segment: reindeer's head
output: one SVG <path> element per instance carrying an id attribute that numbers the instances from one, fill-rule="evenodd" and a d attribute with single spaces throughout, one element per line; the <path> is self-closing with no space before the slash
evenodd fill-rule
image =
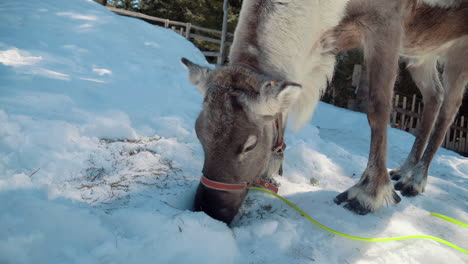
<path id="1" fill-rule="evenodd" d="M 203 177 L 208 180 L 228 184 L 246 184 L 253 182 L 262 175 L 278 171 L 280 164 L 273 162 L 272 148 L 279 133 L 282 133 L 283 127 L 275 128 L 276 116 L 285 114 L 301 92 L 300 85 L 285 81 L 270 79 L 266 76 L 241 66 L 228 66 L 213 70 L 197 65 L 184 58 L 181 62 L 188 68 L 190 82 L 197 87 L 204 97 L 203 108 L 195 124 L 196 134 L 202 145 L 205 156 L 203 170 Z M 230 223 L 238 211 L 249 189 L 224 190 L 211 187 L 202 182 L 198 188 L 194 204 L 194 210 L 203 211 L 215 219 Z"/>

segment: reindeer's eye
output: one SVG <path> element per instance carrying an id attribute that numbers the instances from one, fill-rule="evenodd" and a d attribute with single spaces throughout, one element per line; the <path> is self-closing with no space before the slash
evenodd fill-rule
<path id="1" fill-rule="evenodd" d="M 248 152 L 252 150 L 256 147 L 257 143 L 257 137 L 253 135 L 250 135 L 247 140 L 245 144 L 244 145 L 244 151 L 242 152 Z"/>
<path id="2" fill-rule="evenodd" d="M 245 148 L 244 152 L 247 152 L 252 150 L 256 147 L 257 143 L 256 141 L 254 144 L 246 148 Z"/>

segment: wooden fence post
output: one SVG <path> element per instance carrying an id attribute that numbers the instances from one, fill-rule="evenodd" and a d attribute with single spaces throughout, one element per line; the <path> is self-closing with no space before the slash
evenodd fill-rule
<path id="1" fill-rule="evenodd" d="M 456 121 L 458 121 L 456 118 L 455 120 L 451 126 L 450 129 L 450 131 L 453 131 L 452 137 L 452 141 L 450 143 L 450 149 L 454 149 L 456 141 L 456 132 L 457 132 L 455 127 L 457 126 L 458 122 Z"/>
<path id="2" fill-rule="evenodd" d="M 460 119 L 460 125 L 459 123 L 460 128 L 459 133 L 459 140 L 457 145 L 458 151 L 462 152 L 464 149 L 464 140 L 463 136 L 464 132 L 463 130 L 464 124 L 464 117 L 463 115 Z"/>
<path id="3" fill-rule="evenodd" d="M 403 112 L 401 116 L 401 125 L 400 129 L 405 130 L 406 130 L 406 116 L 404 112 Z M 403 104 L 402 106 L 403 110 L 406 110 L 407 98 L 406 96 L 403 96 Z"/>
<path id="4" fill-rule="evenodd" d="M 450 133 L 450 129 L 451 131 L 450 126 L 447 130 L 443 143 L 443 147 L 449 148 L 449 143 Z"/>
<path id="5" fill-rule="evenodd" d="M 191 23 L 187 23 L 186 26 L 186 30 L 185 35 L 186 39 L 189 39 L 190 37 L 191 27 Z"/>
<path id="6" fill-rule="evenodd" d="M 220 50 L 220 54 L 217 61 L 217 64 L 220 65 L 224 64 L 226 43 L 227 34 L 228 6 L 228 0 L 224 0 L 223 5 L 223 17 L 222 30 L 221 41 Z"/>
<path id="7" fill-rule="evenodd" d="M 467 121 L 465 125 L 465 127 L 467 130 L 465 130 L 464 145 L 462 151 L 463 152 L 467 154 L 468 154 L 468 120 Z"/>
<path id="8" fill-rule="evenodd" d="M 468 153 L 468 125 L 468 120 L 467 120 L 465 128 L 467 129 L 466 131 L 465 129 L 465 140 L 464 153 Z"/>
<path id="9" fill-rule="evenodd" d="M 399 96 L 397 93 L 395 96 L 394 105 L 394 114 L 392 118 L 392 126 L 395 127 L 396 127 L 397 117 L 398 111 L 395 110 L 398 106 L 399 102 Z"/>
<path id="10" fill-rule="evenodd" d="M 417 111 L 418 117 L 416 121 L 416 127 L 419 128 L 419 124 L 421 119 L 422 119 L 422 111 L 421 102 L 419 102 L 418 105 L 418 113 Z"/>
<path id="11" fill-rule="evenodd" d="M 413 115 L 411 115 L 409 123 L 409 131 L 413 134 L 414 134 L 413 123 L 414 119 Z M 414 94 L 412 99 L 411 108 L 411 112 L 414 113 L 415 113 L 416 96 L 416 94 Z"/>
<path id="12" fill-rule="evenodd" d="M 352 80 L 352 84 L 351 82 L 352 87 L 355 87 L 355 95 L 357 95 L 359 90 L 359 86 L 361 78 L 362 66 L 359 64 L 355 64 L 353 69 Z"/>

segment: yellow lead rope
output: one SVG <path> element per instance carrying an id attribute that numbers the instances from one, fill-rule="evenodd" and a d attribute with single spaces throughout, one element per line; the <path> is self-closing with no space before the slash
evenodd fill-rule
<path id="1" fill-rule="evenodd" d="M 431 217 L 432 216 L 438 217 L 442 219 L 464 227 L 468 228 L 468 224 L 463 222 L 456 219 L 451 218 L 447 216 L 435 213 L 430 213 Z"/>
<path id="2" fill-rule="evenodd" d="M 459 251 L 468 255 L 468 251 L 449 242 L 444 240 L 437 237 L 430 236 L 424 235 L 415 235 L 398 237 L 384 238 L 369 238 L 354 236 L 342 233 L 334 230 L 328 227 L 323 225 L 311 217 L 306 213 L 299 208 L 294 204 L 285 198 L 273 192 L 266 189 L 255 187 L 250 187 L 251 190 L 256 190 L 268 193 L 278 198 L 293 208 L 307 219 L 321 228 L 326 230 L 336 235 L 355 240 L 365 241 L 372 242 L 382 242 L 389 241 L 402 240 L 416 238 L 422 238 L 434 240 L 444 244 L 453 248 Z M 466 227 L 468 227 L 468 224 L 458 220 L 442 215 L 434 213 L 430 213 L 430 215 L 435 216 L 447 221 Z"/>

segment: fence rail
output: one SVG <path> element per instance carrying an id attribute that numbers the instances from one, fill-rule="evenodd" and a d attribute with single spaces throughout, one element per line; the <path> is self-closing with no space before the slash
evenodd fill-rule
<path id="1" fill-rule="evenodd" d="M 106 6 L 109 10 L 117 14 L 138 18 L 150 21 L 159 23 L 166 28 L 172 29 L 174 31 L 188 39 L 196 39 L 216 44 L 220 46 L 219 52 L 207 51 L 202 51 L 206 57 L 217 57 L 218 64 L 223 64 L 225 60 L 226 54 L 225 47 L 232 45 L 232 42 L 226 40 L 226 37 L 223 38 L 223 31 L 212 29 L 202 27 L 183 22 L 175 21 L 171 20 L 147 15 L 140 13 Z M 234 37 L 232 33 L 227 32 L 226 35 L 228 37 Z M 217 38 L 213 37 L 213 35 L 216 35 Z"/>
<path id="2" fill-rule="evenodd" d="M 422 115 L 423 105 L 421 101 L 414 95 L 411 97 L 395 94 L 393 102 L 393 109 L 390 120 L 392 127 L 398 128 L 409 132 L 415 134 Z M 465 155 L 468 154 L 468 120 L 463 116 L 462 116 L 455 119 L 453 123 L 448 130 L 441 146 Z"/>

